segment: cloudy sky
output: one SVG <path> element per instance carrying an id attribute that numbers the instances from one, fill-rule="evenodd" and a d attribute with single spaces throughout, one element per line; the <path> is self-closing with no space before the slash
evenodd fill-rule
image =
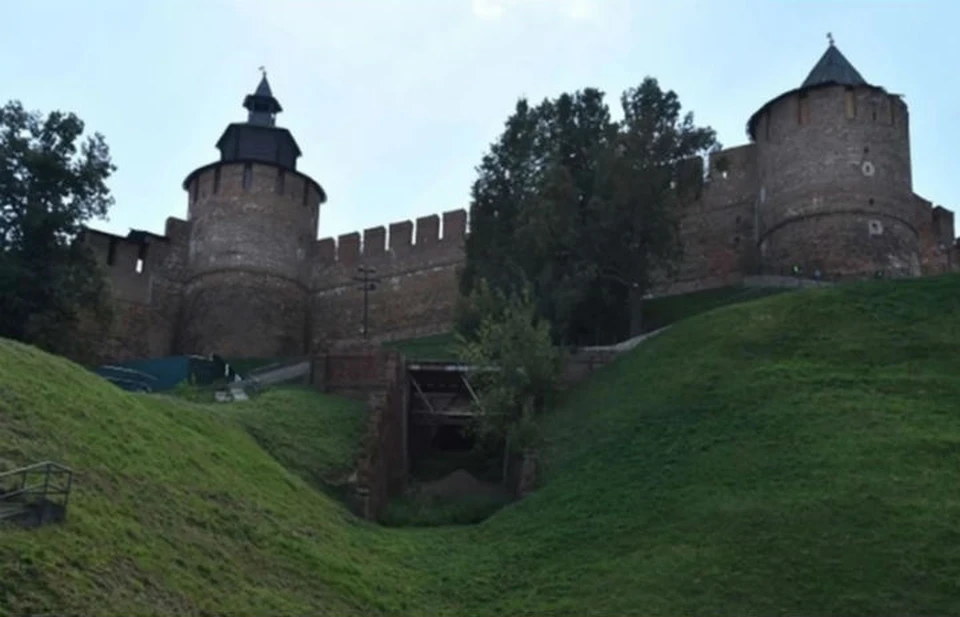
<path id="1" fill-rule="evenodd" d="M 110 184 L 117 202 L 108 219 L 92 226 L 123 234 L 133 227 L 162 233 L 165 217 L 186 215 L 186 197 L 180 183 L 192 169 L 216 159 L 215 143 L 227 123 L 245 119 L 242 98 L 257 85 L 259 65 L 266 65 L 274 93 L 286 109 L 277 122 L 292 131 L 304 152 L 298 167 L 323 184 L 330 198 L 321 213 L 319 235 L 323 237 L 466 206 L 476 163 L 500 131 L 518 97 L 541 98 L 588 86 L 601 87 L 612 100 L 649 74 L 677 93 L 699 122 L 713 126 L 727 147 L 745 142 L 744 124 L 751 113 L 776 94 L 798 86 L 827 46 L 826 32 L 868 81 L 905 95 L 910 107 L 915 191 L 949 208 L 960 208 L 960 187 L 953 176 L 960 168 L 950 148 L 960 140 L 960 85 L 955 75 L 960 59 L 954 28 L 960 16 L 960 2 L 865 0 L 847 2 L 819 0 L 301 0 L 29 0 L 3 0 L 4 34 L 0 41 L 0 101 L 19 98 L 29 109 L 73 111 L 106 137 L 118 169 Z"/>

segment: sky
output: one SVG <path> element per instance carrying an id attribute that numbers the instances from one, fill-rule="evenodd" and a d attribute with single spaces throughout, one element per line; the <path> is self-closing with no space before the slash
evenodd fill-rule
<path id="1" fill-rule="evenodd" d="M 246 119 L 242 98 L 255 89 L 264 65 L 274 93 L 284 108 L 277 124 L 291 130 L 303 152 L 297 168 L 323 185 L 329 201 L 321 208 L 319 238 L 466 207 L 476 167 L 521 96 L 534 101 L 587 87 L 601 88 L 615 111 L 620 93 L 650 75 L 675 92 L 698 123 L 713 126 L 724 146 L 746 144 L 745 121 L 766 101 L 799 85 L 827 47 L 827 33 L 868 82 L 905 96 L 911 115 L 914 192 L 950 209 L 960 208 L 960 186 L 951 146 L 960 140 L 960 47 L 953 42 L 960 11 L 957 1 L 695 0 L 167 0 L 29 0 L 0 0 L 5 24 L 0 43 L 0 103 L 17 98 L 29 109 L 71 111 L 107 140 L 117 170 L 108 182 L 116 201 L 106 221 L 91 221 L 92 227 L 124 235 L 132 228 L 162 233 L 167 216 L 186 217 L 187 197 L 180 184 L 190 171 L 218 159 L 215 143 L 228 123 Z"/>

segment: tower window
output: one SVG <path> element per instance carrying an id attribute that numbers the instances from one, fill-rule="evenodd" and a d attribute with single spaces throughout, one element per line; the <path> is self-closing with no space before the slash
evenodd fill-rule
<path id="1" fill-rule="evenodd" d="M 855 93 L 853 88 L 847 87 L 845 93 L 846 115 L 848 119 L 852 119 L 856 117 L 856 104 Z"/>
<path id="2" fill-rule="evenodd" d="M 878 105 L 876 101 L 872 101 L 871 106 L 872 119 L 875 123 L 876 122 L 878 118 Z"/>
<path id="3" fill-rule="evenodd" d="M 304 186 L 302 196 L 302 205 L 306 206 L 308 204 L 309 190 L 309 186 L 308 182 L 304 181 Z"/>
<path id="4" fill-rule="evenodd" d="M 147 254 L 148 246 L 145 242 L 139 245 L 137 260 L 136 262 L 135 269 L 136 273 L 139 274 L 143 273 L 145 261 Z"/>
<path id="5" fill-rule="evenodd" d="M 806 93 L 801 93 L 798 98 L 798 124 L 801 125 L 808 123 L 809 119 L 809 100 Z"/>
<path id="6" fill-rule="evenodd" d="M 278 169 L 277 174 L 276 181 L 275 192 L 283 196 L 285 189 L 285 173 L 283 169 Z"/>
<path id="7" fill-rule="evenodd" d="M 243 170 L 242 182 L 242 186 L 244 190 L 249 190 L 252 186 L 252 163 L 246 163 Z"/>
<path id="8" fill-rule="evenodd" d="M 214 171 L 213 186 L 212 191 L 215 195 L 218 192 L 220 187 L 221 171 L 219 165 Z"/>
<path id="9" fill-rule="evenodd" d="M 190 188 L 190 197 L 191 203 L 196 203 L 198 197 L 200 178 L 199 176 L 195 178 Z"/>

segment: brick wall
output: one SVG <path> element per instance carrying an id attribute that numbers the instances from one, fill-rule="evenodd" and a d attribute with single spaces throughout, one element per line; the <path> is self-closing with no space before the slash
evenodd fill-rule
<path id="1" fill-rule="evenodd" d="M 932 203 L 915 195 L 917 212 L 916 216 L 919 238 L 921 270 L 923 274 L 936 274 L 951 271 L 957 267 L 955 243 L 954 216 L 953 212 L 939 206 L 934 207 Z"/>
<path id="2" fill-rule="evenodd" d="M 681 293 L 739 282 L 751 266 L 754 243 L 754 216 L 757 187 L 756 148 L 751 144 L 721 151 L 710 156 L 710 172 L 699 196 L 682 208 L 679 232 L 684 251 L 675 275 L 661 278 L 653 293 L 659 294 Z M 702 169 L 704 164 L 702 158 L 691 159 L 691 165 Z"/>
<path id="3" fill-rule="evenodd" d="M 359 515 L 371 520 L 376 520 L 391 497 L 403 492 L 408 472 L 407 431 L 408 409 L 406 366 L 403 358 L 399 352 L 367 346 L 347 352 L 314 356 L 310 383 L 323 392 L 349 396 L 367 401 L 369 413 L 363 451 L 357 469 L 357 493 L 355 503 Z"/>
<path id="4" fill-rule="evenodd" d="M 354 280 L 359 266 L 374 267 L 380 280 L 376 290 L 369 293 L 368 331 L 373 340 L 399 339 L 445 331 L 451 327 L 457 294 L 459 270 L 464 260 L 463 243 L 466 224 L 466 211 L 460 210 L 417 219 L 416 224 L 406 221 L 367 230 L 362 234 L 355 233 L 319 240 L 314 248 L 312 307 L 312 341 L 315 349 L 327 349 L 337 341 L 357 339 L 361 334 L 363 298 L 359 283 Z"/>
<path id="5" fill-rule="evenodd" d="M 788 268 L 796 261 L 821 264 L 821 269 L 830 277 L 868 275 L 877 270 L 889 269 L 906 274 L 919 274 L 919 250 L 911 172 L 907 106 L 900 100 L 877 88 L 828 86 L 785 95 L 770 103 L 762 113 L 756 140 L 762 201 L 759 212 L 760 251 L 764 272 Z"/>
<path id="6" fill-rule="evenodd" d="M 85 321 L 85 327 L 97 330 L 78 333 L 79 337 L 89 337 L 96 348 L 89 356 L 97 362 L 103 363 L 145 357 L 159 357 L 175 353 L 181 306 L 182 278 L 186 260 L 189 223 L 171 217 L 167 222 L 165 236 L 133 231 L 125 237 L 89 229 L 85 230 L 83 242 L 90 247 L 109 282 L 114 303 L 114 321 L 105 333 L 89 321 Z"/>
<path id="7" fill-rule="evenodd" d="M 451 329 L 468 214 L 463 209 L 316 241 L 323 190 L 308 176 L 263 163 L 211 163 L 186 178 L 190 221 L 168 220 L 165 236 L 137 232 L 125 238 L 90 230 L 86 238 L 108 270 L 118 307 L 118 319 L 103 344 L 103 357 L 117 359 L 131 355 L 213 351 L 237 355 L 292 355 L 331 349 L 360 340 L 364 297 L 355 278 L 358 266 L 376 267 L 379 287 L 369 293 L 368 340 L 383 341 L 423 336 Z M 751 120 L 753 142 L 711 155 L 709 177 L 699 196 L 683 207 L 679 222 L 684 254 L 675 277 L 661 279 L 652 294 L 673 294 L 741 283 L 746 275 L 789 273 L 792 265 L 801 265 L 807 275 L 819 268 L 826 279 L 868 276 L 879 270 L 898 277 L 957 269 L 953 214 L 912 194 L 908 110 L 903 101 L 876 88 L 827 86 L 787 93 L 765 104 Z M 703 160 L 691 159 L 690 165 L 702 167 Z"/>

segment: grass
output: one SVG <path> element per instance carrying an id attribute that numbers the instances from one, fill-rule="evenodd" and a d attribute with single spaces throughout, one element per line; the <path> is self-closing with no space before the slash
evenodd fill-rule
<path id="1" fill-rule="evenodd" d="M 543 488 L 475 526 L 388 530 L 360 522 L 261 447 L 221 406 L 199 405 L 172 398 L 125 393 L 67 362 L 10 342 L 0 342 L 0 457 L 20 464 L 50 457 L 74 466 L 79 473 L 67 524 L 33 531 L 0 530 L 0 614 L 377 615 L 578 615 L 957 614 L 960 610 L 960 446 L 960 277 L 953 275 L 921 280 L 879 282 L 777 295 L 688 318 L 594 375 L 544 420 Z"/>
<path id="2" fill-rule="evenodd" d="M 295 472 L 313 486 L 324 489 L 342 487 L 354 469 L 367 425 L 367 410 L 363 403 L 343 397 L 329 395 L 320 397 L 311 388 L 289 386 L 269 390 L 252 400 L 225 407 L 258 443 L 263 449 L 286 468 Z"/>
<path id="3" fill-rule="evenodd" d="M 644 300 L 642 311 L 642 325 L 645 332 L 653 331 L 687 318 L 704 313 L 719 307 L 751 300 L 793 290 L 785 288 L 750 288 L 739 286 L 724 287 Z"/>
<path id="4" fill-rule="evenodd" d="M 448 361 L 453 362 L 457 361 L 456 342 L 454 334 L 450 332 L 417 338 L 384 343 L 384 347 L 398 350 L 409 359 L 424 361 Z"/>
<path id="5" fill-rule="evenodd" d="M 643 305 L 642 326 L 644 332 L 650 332 L 685 319 L 725 306 L 794 290 L 790 288 L 748 288 L 740 286 L 724 287 L 645 300 Z M 425 337 L 385 343 L 385 347 L 397 349 L 413 360 L 449 361 L 453 362 L 457 360 L 455 336 L 450 332 Z"/>
<path id="6" fill-rule="evenodd" d="M 392 527 L 432 527 L 476 524 L 488 518 L 512 501 L 507 495 L 435 496 L 413 491 L 390 501 L 381 518 L 381 524 Z"/>

